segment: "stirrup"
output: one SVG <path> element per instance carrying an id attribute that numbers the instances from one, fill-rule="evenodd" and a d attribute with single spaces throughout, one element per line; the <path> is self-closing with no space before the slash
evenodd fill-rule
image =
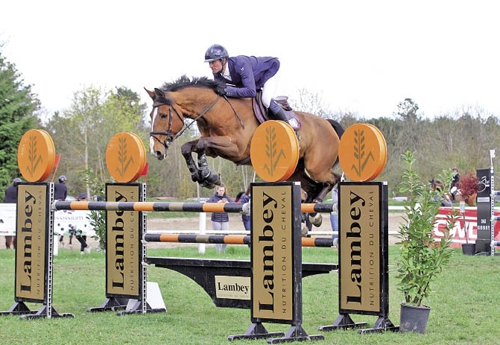
<path id="1" fill-rule="evenodd" d="M 300 127 L 298 122 L 295 118 L 291 118 L 286 121 L 295 131 L 298 131 L 299 127 Z"/>

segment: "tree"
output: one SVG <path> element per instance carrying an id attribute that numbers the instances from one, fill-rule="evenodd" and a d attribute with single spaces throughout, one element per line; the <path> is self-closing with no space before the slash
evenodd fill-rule
<path id="1" fill-rule="evenodd" d="M 34 128 L 37 123 L 35 113 L 39 108 L 40 103 L 36 96 L 31 89 L 31 85 L 25 85 L 14 64 L 7 61 L 0 51 L 0 187 L 3 191 L 11 183 L 13 178 L 20 176 L 17 161 L 17 149 L 20 141 L 24 133 L 30 129 Z"/>
<path id="2" fill-rule="evenodd" d="M 123 87 L 118 88 L 114 91 L 108 91 L 93 87 L 87 87 L 75 93 L 71 107 L 62 114 L 55 113 L 53 118 L 47 123 L 47 129 L 51 134 L 58 150 L 62 157 L 59 171 L 67 175 L 68 181 L 75 194 L 85 191 L 88 195 L 92 195 L 90 188 L 84 181 L 84 171 L 91 171 L 93 175 L 87 178 L 96 178 L 102 183 L 111 182 L 107 170 L 105 157 L 107 146 L 112 137 L 119 132 L 131 132 L 144 134 L 143 113 L 146 105 L 140 103 L 140 98 L 138 94 Z"/>

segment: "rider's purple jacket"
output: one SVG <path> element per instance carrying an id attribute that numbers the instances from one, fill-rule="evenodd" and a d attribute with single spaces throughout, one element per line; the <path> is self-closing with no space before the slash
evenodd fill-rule
<path id="1" fill-rule="evenodd" d="M 242 98 L 247 97 L 251 98 L 256 96 L 256 90 L 261 89 L 268 80 L 276 74 L 280 66 L 279 58 L 271 57 L 237 56 L 228 58 L 227 63 L 232 81 L 226 79 L 219 73 L 214 74 L 214 79 L 226 82 L 226 83 L 234 86 L 227 86 L 226 92 L 228 97 Z"/>

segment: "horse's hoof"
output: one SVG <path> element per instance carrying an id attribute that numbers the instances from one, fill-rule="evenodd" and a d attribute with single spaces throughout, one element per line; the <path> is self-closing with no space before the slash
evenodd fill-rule
<path id="1" fill-rule="evenodd" d="M 216 185 L 208 183 L 209 182 L 205 181 L 201 183 L 200 182 L 200 186 L 204 188 L 210 189 L 214 189 Z"/>
<path id="2" fill-rule="evenodd" d="M 191 172 L 191 178 L 192 182 L 195 182 L 196 183 L 200 181 L 198 174 L 195 172 Z"/>
<path id="3" fill-rule="evenodd" d="M 206 183 L 214 185 L 219 185 L 221 184 L 220 175 L 212 172 L 205 180 L 206 180 Z"/>
<path id="4" fill-rule="evenodd" d="M 302 237 L 307 237 L 308 235 L 308 229 L 306 225 L 304 225 L 301 230 L 301 233 Z"/>
<path id="5" fill-rule="evenodd" d="M 322 215 L 320 213 L 316 213 L 316 215 L 314 216 L 309 215 L 309 219 L 312 224 L 317 227 L 320 227 L 322 223 Z"/>

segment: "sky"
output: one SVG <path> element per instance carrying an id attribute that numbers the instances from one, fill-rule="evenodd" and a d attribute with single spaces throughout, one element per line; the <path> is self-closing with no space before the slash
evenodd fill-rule
<path id="1" fill-rule="evenodd" d="M 89 0 L 85 1 L 27 0 L 23 1 L 3 0 L 0 6 L 0 51 L 9 62 L 14 63 L 25 84 L 32 85 L 47 114 L 68 109 L 75 93 L 91 86 L 110 90 L 122 85 L 140 94 L 143 101 L 152 104 L 143 87 L 152 89 L 181 76 L 212 76 L 203 56 L 209 46 L 215 43 L 224 45 L 231 55 L 276 56 L 281 62 L 281 92 L 296 100 L 299 90 L 305 90 L 319 96 L 326 108 L 334 112 L 352 112 L 364 118 L 389 117 L 396 112 L 398 103 L 409 97 L 419 106 L 420 114 L 430 117 L 454 113 L 463 109 L 482 109 L 488 114 L 500 115 L 500 48 L 498 41 L 500 26 L 496 1 L 430 0 L 407 1 L 403 0 L 299 1 L 264 0 L 245 1 L 155 0 L 141 1 Z"/>

